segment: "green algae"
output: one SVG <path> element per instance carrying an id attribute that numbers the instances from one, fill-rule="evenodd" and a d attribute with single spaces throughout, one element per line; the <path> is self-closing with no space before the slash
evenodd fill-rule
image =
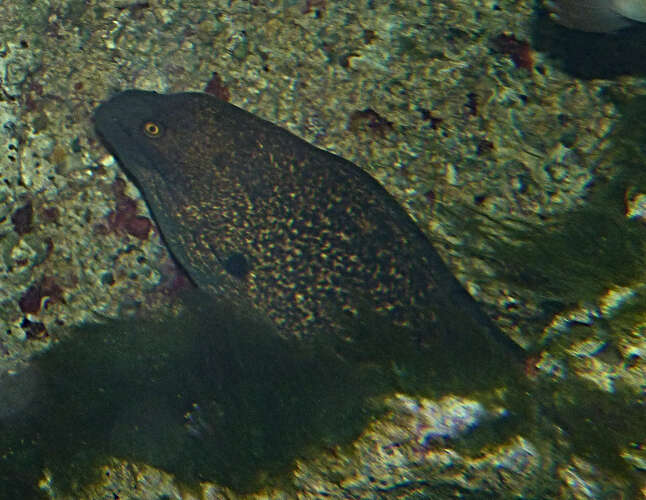
<path id="1" fill-rule="evenodd" d="M 560 452 L 567 457 L 583 457 L 605 474 L 613 479 L 629 498 L 637 498 L 639 494 L 638 472 L 621 456 L 624 449 L 643 440 L 644 432 L 643 416 L 644 412 L 643 402 L 636 400 L 634 392 L 620 388 L 613 393 L 603 392 L 593 387 L 592 384 L 570 379 L 566 384 L 544 383 L 536 394 L 541 399 L 541 411 L 562 431 L 566 432 L 567 440 L 553 440 L 561 446 Z"/>
<path id="2" fill-rule="evenodd" d="M 244 318 L 224 304 L 216 304 L 198 296 L 191 298 L 183 315 L 156 320 L 125 320 L 102 325 L 87 325 L 34 361 L 33 368 L 39 373 L 38 396 L 28 409 L 0 422 L 0 447 L 6 451 L 0 462 L 0 497 L 5 498 L 37 498 L 40 493 L 35 486 L 46 468 L 51 472 L 55 491 L 76 495 L 100 478 L 101 467 L 115 457 L 148 464 L 172 472 L 179 482 L 196 489 L 202 480 L 212 480 L 245 493 L 266 485 L 265 477 L 280 478 L 289 471 L 293 460 L 325 445 L 354 440 L 376 411 L 368 399 L 386 389 L 371 367 L 350 367 L 331 352 L 281 338 L 263 321 Z"/>
<path id="3" fill-rule="evenodd" d="M 213 481 L 244 494 L 272 485 L 289 491 L 294 458 L 312 457 L 333 445 L 351 451 L 351 445 L 370 422 L 384 412 L 383 397 L 398 391 L 435 396 L 447 393 L 484 394 L 490 386 L 512 383 L 508 364 L 496 362 L 487 350 L 473 349 L 472 343 L 454 344 L 449 352 L 441 344 L 424 346 L 406 330 L 373 323 L 351 326 L 353 337 L 288 340 L 281 337 L 263 320 L 250 318 L 230 305 L 196 294 L 186 298 L 185 310 L 181 315 L 152 319 L 133 319 L 81 327 L 32 363 L 39 378 L 32 406 L 0 422 L 0 448 L 8 451 L 0 462 L 0 497 L 39 498 L 35 486 L 45 468 L 51 472 L 54 491 L 78 496 L 101 480 L 101 467 L 116 457 L 134 463 L 145 463 L 170 472 L 187 490 L 198 491 L 200 481 Z M 507 439 L 512 435 L 502 426 L 497 426 Z"/>
<path id="4" fill-rule="evenodd" d="M 443 208 L 449 214 L 455 230 L 470 235 L 467 242 L 482 241 L 482 245 L 460 248 L 466 254 L 487 261 L 496 273 L 496 280 L 507 284 L 513 289 L 526 289 L 536 298 L 546 312 L 543 320 L 548 321 L 554 314 L 574 305 L 596 302 L 607 290 L 617 286 L 629 286 L 646 280 L 646 225 L 640 217 L 627 218 L 626 201 L 636 194 L 646 192 L 645 146 L 646 126 L 642 118 L 646 112 L 646 98 L 640 97 L 618 105 L 622 116 L 607 139 L 611 144 L 601 161 L 607 168 L 595 178 L 588 195 L 579 207 L 537 223 L 507 217 L 499 219 L 469 207 Z"/>
<path id="5" fill-rule="evenodd" d="M 614 285 L 627 286 L 643 277 L 646 261 L 646 227 L 641 221 L 626 218 L 622 197 L 621 204 L 617 203 L 617 193 L 632 176 L 622 176 L 600 181 L 596 191 L 585 205 L 538 225 L 519 221 L 488 221 L 477 229 L 485 238 L 488 249 L 476 255 L 490 262 L 497 272 L 496 278 L 512 287 L 529 289 L 546 304 L 553 304 L 561 310 L 573 304 L 593 301 Z M 470 218 L 482 220 L 483 214 L 472 214 Z M 482 232 L 492 227 L 496 228 L 490 232 Z"/>
<path id="6" fill-rule="evenodd" d="M 643 395 L 617 380 L 613 392 L 603 392 L 594 384 L 566 375 L 576 361 L 568 361 L 565 351 L 578 341 L 594 337 L 606 343 L 599 357 L 608 356 L 621 363 L 616 344 L 643 323 L 646 313 L 646 302 L 642 284 L 646 281 L 646 225 L 642 217 L 627 218 L 627 201 L 646 190 L 646 121 L 646 96 L 625 100 L 614 96 L 621 117 L 607 139 L 610 143 L 602 160 L 604 174 L 598 174 L 588 195 L 579 207 L 538 224 L 509 219 L 499 220 L 464 206 L 453 210 L 454 225 L 470 235 L 470 240 L 485 241 L 483 246 L 462 249 L 465 253 L 488 262 L 496 273 L 496 279 L 515 289 L 524 288 L 536 299 L 544 313 L 543 317 L 530 319 L 538 332 L 558 313 L 576 305 L 595 303 L 609 290 L 619 286 L 634 288 L 634 293 L 615 306 L 608 318 L 598 318 L 593 325 L 570 323 L 567 333 L 549 340 L 549 350 L 561 357 L 565 364 L 566 378 L 557 382 L 539 379 L 531 391 L 536 402 L 529 437 L 561 444 L 557 452 L 566 459 L 575 456 L 584 457 L 615 480 L 631 498 L 638 495 L 636 472 L 621 456 L 624 449 L 643 440 L 644 432 L 643 416 L 644 412 Z M 566 440 L 559 439 L 549 422 L 568 435 Z M 540 413 L 548 419 L 542 426 Z"/>
<path id="7" fill-rule="evenodd" d="M 646 320 L 646 289 L 639 289 L 620 303 L 612 313 L 612 321 L 608 326 L 608 330 L 612 338 L 621 338 L 631 334 L 637 329 L 643 330 Z"/>

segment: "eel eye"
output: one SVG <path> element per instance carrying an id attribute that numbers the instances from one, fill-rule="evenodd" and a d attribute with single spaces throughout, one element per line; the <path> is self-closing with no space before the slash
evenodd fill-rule
<path id="1" fill-rule="evenodd" d="M 143 126 L 143 131 L 145 135 L 151 138 L 155 138 L 160 136 L 161 134 L 161 127 L 156 123 L 151 121 L 147 121 Z"/>

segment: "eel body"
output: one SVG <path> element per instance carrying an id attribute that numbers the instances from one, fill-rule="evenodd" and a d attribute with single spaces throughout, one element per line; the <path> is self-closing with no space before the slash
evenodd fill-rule
<path id="1" fill-rule="evenodd" d="M 453 276 L 421 230 L 398 203 L 375 179 L 351 162 L 313 146 L 285 130 L 213 96 L 200 93 L 161 94 L 128 89 L 99 106 L 94 117 L 98 133 L 132 179 L 138 185 L 173 256 L 198 287 L 212 294 L 228 296 L 268 317 L 281 333 L 304 336 L 321 332 L 339 332 L 356 322 L 413 329 L 427 338 L 460 337 L 466 344 L 484 335 L 500 344 L 513 344 L 494 327 L 477 304 Z"/>

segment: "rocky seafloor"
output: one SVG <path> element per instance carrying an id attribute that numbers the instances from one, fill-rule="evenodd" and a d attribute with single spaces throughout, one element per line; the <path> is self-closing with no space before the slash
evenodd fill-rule
<path id="1" fill-rule="evenodd" d="M 625 498 L 646 492 L 646 432 L 620 419 L 643 408 L 646 383 L 644 320 L 644 192 L 641 114 L 646 87 L 643 68 L 624 62 L 643 35 L 639 27 L 612 35 L 581 35 L 553 25 L 541 6 L 526 2 L 460 2 L 287 0 L 283 1 L 87 1 L 0 2 L 0 360 L 3 373 L 21 372 L 35 354 L 53 347 L 77 325 L 172 309 L 177 271 L 139 194 L 95 136 L 90 118 L 94 107 L 118 90 L 136 87 L 165 92 L 207 90 L 359 165 L 380 181 L 425 231 L 451 269 L 507 335 L 525 347 L 540 346 L 527 366 L 528 376 L 552 383 L 563 401 L 586 397 L 580 424 L 553 422 L 549 435 L 514 433 L 501 442 L 465 446 L 461 441 L 487 422 L 505 418 L 504 409 L 480 402 L 477 395 L 428 396 L 395 392 L 383 398 L 381 411 L 350 444 L 329 443 L 316 457 L 296 458 L 279 483 L 251 493 L 204 479 L 202 494 L 207 498 L 519 498 Z M 171 472 L 113 457 L 101 478 L 81 490 L 86 498 L 187 498 L 198 493 L 178 483 Z M 587 43 L 607 59 L 598 73 L 574 53 Z M 595 442 L 619 458 L 604 464 L 580 441 Z M 44 470 L 43 492 L 56 489 Z M 570 391 L 571 385 L 585 384 L 590 392 Z M 612 54 L 622 63 L 613 74 Z"/>

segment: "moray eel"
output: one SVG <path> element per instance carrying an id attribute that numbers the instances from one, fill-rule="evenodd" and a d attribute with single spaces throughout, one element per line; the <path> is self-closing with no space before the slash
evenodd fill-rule
<path id="1" fill-rule="evenodd" d="M 142 193 L 172 255 L 197 287 L 214 295 L 226 297 L 269 318 L 281 334 L 307 336 L 324 332 L 347 336 L 357 324 L 379 329 L 390 326 L 415 331 L 422 343 L 462 342 L 465 348 L 500 351 L 494 347 L 504 345 L 503 352 L 519 354 L 519 347 L 496 329 L 476 303 L 452 275 L 421 230 L 398 203 L 375 179 L 351 162 L 313 146 L 285 130 L 213 96 L 201 93 L 160 94 L 128 89 L 97 107 L 94 117 L 97 132 Z"/>

